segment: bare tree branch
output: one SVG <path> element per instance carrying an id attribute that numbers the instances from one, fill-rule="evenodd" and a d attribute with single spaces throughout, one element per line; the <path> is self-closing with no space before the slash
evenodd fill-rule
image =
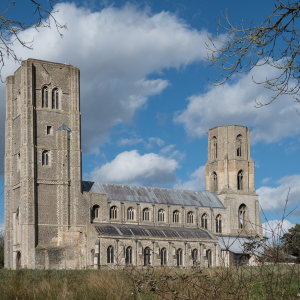
<path id="1" fill-rule="evenodd" d="M 280 71 L 280 74 L 271 78 L 266 78 L 264 81 L 258 82 L 253 78 L 254 83 L 261 84 L 266 88 L 276 92 L 276 95 L 272 97 L 270 101 L 266 103 L 256 102 L 257 107 L 268 105 L 281 95 L 293 95 L 296 101 L 300 103 L 300 67 L 299 63 L 300 57 L 300 39 L 299 31 L 300 1 L 292 2 L 288 0 L 286 5 L 282 0 L 277 0 L 275 8 L 267 18 L 259 26 L 251 26 L 245 29 L 242 21 L 240 28 L 236 25 L 230 23 L 227 10 L 223 16 L 227 22 L 226 26 L 222 25 L 220 21 L 217 22 L 218 28 L 216 39 L 211 35 L 208 36 L 211 43 L 206 46 L 212 53 L 206 58 L 220 70 L 221 81 L 215 78 L 215 82 L 209 82 L 213 85 L 223 85 L 234 73 L 244 73 L 249 71 L 258 66 L 269 65 Z M 220 29 L 225 29 L 227 33 L 225 38 L 219 33 Z"/>

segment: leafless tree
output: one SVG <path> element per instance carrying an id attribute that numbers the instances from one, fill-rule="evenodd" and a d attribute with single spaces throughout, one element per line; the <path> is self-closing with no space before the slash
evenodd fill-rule
<path id="1" fill-rule="evenodd" d="M 276 94 L 266 103 L 256 102 L 256 106 L 259 107 L 270 104 L 280 95 L 293 95 L 296 101 L 300 102 L 300 64 L 299 66 L 300 54 L 299 31 L 300 1 L 288 1 L 277 0 L 274 10 L 270 14 L 264 21 L 257 25 L 253 25 L 253 23 L 245 28 L 242 21 L 240 26 L 231 24 L 227 11 L 223 16 L 228 24 L 222 25 L 219 19 L 218 23 L 218 31 L 215 39 L 211 34 L 209 37 L 210 43 L 206 46 L 211 52 L 208 56 L 209 61 L 220 70 L 221 80 L 216 77 L 215 81 L 210 83 L 214 85 L 223 85 L 234 73 L 244 73 L 249 71 L 256 67 L 267 65 L 271 66 L 279 71 L 279 75 L 273 76 L 260 82 L 255 81 L 255 77 L 251 79 L 258 84 L 263 84 L 265 88 L 272 90 Z M 223 30 L 226 30 L 226 36 L 222 35 Z"/>
<path id="2" fill-rule="evenodd" d="M 62 36 L 61 29 L 66 28 L 66 24 L 62 25 L 56 19 L 54 15 L 56 11 L 53 11 L 53 5 L 59 0 L 39 0 L 45 2 L 45 5 L 41 5 L 37 1 L 33 0 L 20 0 L 28 2 L 27 6 L 28 5 L 32 5 L 33 8 L 34 24 L 29 24 L 25 21 L 7 17 L 8 11 L 17 8 L 18 1 L 7 0 L 7 8 L 4 12 L 0 13 L 0 79 L 1 77 L 1 71 L 4 65 L 4 56 L 11 57 L 15 60 L 19 62 L 21 58 L 17 56 L 13 49 L 14 43 L 20 43 L 24 47 L 29 49 L 33 49 L 33 41 L 27 41 L 20 39 L 19 35 L 23 31 L 29 28 L 34 28 L 37 30 L 42 27 L 51 27 L 51 21 L 57 29 L 60 36 Z M 24 16 L 24 18 L 28 16 Z"/>

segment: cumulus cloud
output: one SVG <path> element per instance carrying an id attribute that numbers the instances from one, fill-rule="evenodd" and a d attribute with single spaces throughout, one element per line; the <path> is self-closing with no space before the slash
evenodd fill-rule
<path id="1" fill-rule="evenodd" d="M 200 166 L 197 170 L 190 175 L 190 179 L 189 181 L 176 183 L 173 187 L 176 189 L 191 190 L 203 191 L 205 188 L 205 166 Z"/>
<path id="2" fill-rule="evenodd" d="M 282 221 L 276 220 L 271 220 L 273 221 L 269 221 L 262 224 L 263 231 L 263 235 L 265 236 L 274 242 L 278 241 L 278 240 L 284 233 L 288 232 L 288 228 L 289 229 L 296 225 L 294 224 L 287 220 L 280 220 Z"/>
<path id="3" fill-rule="evenodd" d="M 137 185 L 160 186 L 168 184 L 173 184 L 177 182 L 175 171 L 179 168 L 179 164 L 175 159 L 169 158 L 153 153 L 149 153 L 142 155 L 139 154 L 137 150 L 123 152 L 117 155 L 115 159 L 92 171 L 90 175 L 90 180 L 98 182 L 117 183 Z"/>
<path id="4" fill-rule="evenodd" d="M 259 196 L 261 208 L 265 211 L 274 211 L 278 213 L 283 211 L 286 203 L 287 195 L 288 199 L 287 206 L 288 208 L 294 205 L 299 204 L 300 200 L 300 175 L 294 175 L 288 176 L 282 178 L 276 182 L 277 187 L 271 187 L 265 186 L 261 187 L 256 191 Z"/>
<path id="5" fill-rule="evenodd" d="M 117 142 L 118 146 L 120 146 L 135 145 L 139 143 L 143 143 L 144 141 L 143 139 L 133 138 L 130 139 L 126 138 L 122 138 Z"/>
<path id="6" fill-rule="evenodd" d="M 252 128 L 251 137 L 253 142 L 264 141 L 269 143 L 278 141 L 284 137 L 294 137 L 300 133 L 300 127 L 294 125 L 299 123 L 299 117 L 296 111 L 299 106 L 291 96 L 281 96 L 269 106 L 258 109 L 254 107 L 255 103 L 255 99 L 259 102 L 265 103 L 269 102 L 274 93 L 260 85 L 253 83 L 252 77 L 259 82 L 276 75 L 278 71 L 268 65 L 253 69 L 246 75 L 236 75 L 233 80 L 220 86 L 212 87 L 205 93 L 191 96 L 188 100 L 188 104 L 186 109 L 177 113 L 174 118 L 175 122 L 183 125 L 189 136 L 193 138 L 198 137 L 203 137 L 209 129 L 216 126 L 216 119 L 219 125 L 228 125 L 235 124 L 247 126 Z"/>
<path id="7" fill-rule="evenodd" d="M 156 144 L 158 145 L 156 146 L 162 147 L 164 145 L 164 141 L 162 139 L 155 137 L 150 137 L 152 138 L 148 138 L 149 144 L 148 142 L 148 147 L 152 147 L 153 143 Z"/>
<path id="8" fill-rule="evenodd" d="M 113 126 L 122 123 L 130 124 L 137 111 L 146 107 L 148 99 L 151 95 L 160 94 L 169 84 L 167 80 L 161 78 L 147 79 L 148 75 L 155 74 L 159 77 L 163 69 L 184 67 L 192 63 L 203 60 L 206 55 L 205 42 L 208 36 L 204 30 L 200 32 L 190 27 L 174 14 L 163 11 L 152 15 L 148 10 L 141 10 L 129 4 L 121 8 L 108 7 L 94 12 L 71 3 L 60 3 L 54 6 L 54 10 L 60 10 L 55 15 L 59 22 L 68 26 L 68 30 L 63 31 L 64 36 L 62 40 L 55 28 L 29 29 L 19 34 L 20 40 L 33 41 L 34 50 L 29 50 L 15 43 L 14 48 L 17 55 L 23 59 L 33 58 L 64 63 L 70 63 L 80 68 L 81 72 L 82 145 L 84 153 L 97 152 L 99 146 L 106 141 Z M 2 71 L 3 78 L 12 74 L 20 66 L 11 59 L 5 59 L 5 67 Z M 0 119 L 5 120 L 5 101 L 0 102 Z M 5 84 L 0 84 L 0 97 L 5 100 Z M 4 122 L 0 123 L 0 135 L 4 136 Z M 4 147 L 1 143 L 1 158 L 4 153 Z"/>
<path id="9" fill-rule="evenodd" d="M 260 181 L 264 184 L 270 181 L 272 178 L 268 177 L 265 178 Z"/>

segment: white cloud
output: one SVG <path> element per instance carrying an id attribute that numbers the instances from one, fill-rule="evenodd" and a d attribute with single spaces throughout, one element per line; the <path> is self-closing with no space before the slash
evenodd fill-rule
<path id="1" fill-rule="evenodd" d="M 260 181 L 264 184 L 270 181 L 272 178 L 268 177 L 265 178 Z"/>
<path id="2" fill-rule="evenodd" d="M 174 159 L 164 157 L 155 153 L 151 153 L 140 155 L 137 150 L 123 152 L 117 155 L 115 159 L 92 171 L 90 175 L 90 180 L 98 182 L 106 182 L 127 184 L 140 185 L 146 185 L 151 186 L 156 185 L 160 186 L 177 182 L 175 171 L 179 168 L 178 162 Z"/>
<path id="3" fill-rule="evenodd" d="M 160 153 L 165 154 L 169 153 L 173 150 L 176 145 L 175 144 L 171 144 L 167 146 L 166 146 L 160 150 Z"/>
<path id="4" fill-rule="evenodd" d="M 169 84 L 166 79 L 147 79 L 148 75 L 156 73 L 159 77 L 163 69 L 184 67 L 192 63 L 203 60 L 206 55 L 205 41 L 207 41 L 207 34 L 204 30 L 200 32 L 191 28 L 174 14 L 163 11 L 154 15 L 148 10 L 140 10 L 132 5 L 126 5 L 122 8 L 107 7 L 97 12 L 92 12 L 86 8 L 78 7 L 71 3 L 60 3 L 54 6 L 54 10 L 60 10 L 55 15 L 59 22 L 68 26 L 68 30 L 63 30 L 64 37 L 61 39 L 55 28 L 28 29 L 19 34 L 20 40 L 33 41 L 34 50 L 29 50 L 15 43 L 14 49 L 17 55 L 23 59 L 30 57 L 45 60 L 72 64 L 81 69 L 81 99 L 82 121 L 82 144 L 84 153 L 97 152 L 99 146 L 107 140 L 111 130 L 116 124 L 125 123 L 131 123 L 134 116 L 139 109 L 145 108 L 149 97 L 162 92 Z M 3 78 L 12 74 L 20 66 L 11 59 L 5 59 L 5 66 L 2 73 Z M 0 119 L 5 120 L 5 101 L 0 102 Z M 0 84 L 0 97 L 5 100 L 5 84 Z M 0 135 L 4 136 L 4 122 L 0 123 Z M 4 146 L 1 142 L 1 157 L 3 157 Z"/>
<path id="5" fill-rule="evenodd" d="M 135 145 L 139 143 L 143 143 L 145 141 L 142 139 L 135 138 L 133 139 L 122 138 L 117 142 L 118 146 L 120 146 Z"/>
<path id="6" fill-rule="evenodd" d="M 261 207 L 264 211 L 271 211 L 282 212 L 285 206 L 287 197 L 288 196 L 287 208 L 291 207 L 292 205 L 299 204 L 300 200 L 300 175 L 293 175 L 291 176 L 287 176 L 282 178 L 276 182 L 277 187 L 270 187 L 266 186 L 260 187 L 257 191 L 258 196 L 259 194 L 259 199 Z"/>
<path id="7" fill-rule="evenodd" d="M 4 222 L 2 223 L 0 223 L 0 230 L 4 230 Z"/>
<path id="8" fill-rule="evenodd" d="M 152 147 L 152 143 L 156 143 L 159 147 L 162 147 L 164 145 L 164 141 L 159 138 L 155 137 L 150 137 L 152 138 L 148 138 L 149 143 L 148 146 L 148 147 Z"/>
<path id="9" fill-rule="evenodd" d="M 174 122 L 182 124 L 190 137 L 203 137 L 209 129 L 215 126 L 237 124 L 252 127 L 251 136 L 253 142 L 264 141 L 269 143 L 278 141 L 284 137 L 292 137 L 300 134 L 300 127 L 294 125 L 299 123 L 299 117 L 296 111 L 300 104 L 295 102 L 293 96 L 281 96 L 270 105 L 266 107 L 259 108 L 255 108 L 255 99 L 259 102 L 265 103 L 269 101 L 274 94 L 269 90 L 260 85 L 253 83 L 252 76 L 259 82 L 276 75 L 276 71 L 271 66 L 263 66 L 254 69 L 246 75 L 237 75 L 230 81 L 220 86 L 210 87 L 208 92 L 198 95 L 194 95 L 187 99 L 189 102 L 186 109 L 176 114 L 174 118 Z"/>
<path id="10" fill-rule="evenodd" d="M 286 220 L 281 221 L 277 220 L 271 220 L 273 221 L 269 221 L 262 224 L 263 231 L 263 235 L 267 237 L 272 241 L 274 242 L 279 241 L 279 238 L 285 233 L 289 231 L 287 230 L 294 226 L 296 225 L 294 223 L 293 225 L 290 221 Z"/>
<path id="11" fill-rule="evenodd" d="M 205 189 L 205 166 L 200 166 L 197 170 L 190 175 L 190 180 L 185 182 L 176 183 L 173 187 L 176 189 L 190 190 L 194 190 L 201 191 Z"/>

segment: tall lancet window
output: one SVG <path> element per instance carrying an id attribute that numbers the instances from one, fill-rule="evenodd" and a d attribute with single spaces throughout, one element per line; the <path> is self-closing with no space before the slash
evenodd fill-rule
<path id="1" fill-rule="evenodd" d="M 59 92 L 57 88 L 53 90 L 52 93 L 52 109 L 59 109 Z"/>
<path id="2" fill-rule="evenodd" d="M 242 157 L 242 135 L 238 135 L 236 139 L 236 149 L 237 157 Z"/>
<path id="3" fill-rule="evenodd" d="M 239 190 L 243 190 L 243 186 L 244 182 L 243 182 L 244 180 L 243 179 L 244 175 L 242 170 L 240 170 L 237 175 L 237 189 Z"/>
<path id="4" fill-rule="evenodd" d="M 212 139 L 212 144 L 211 142 L 212 148 L 212 159 L 217 159 L 218 155 L 217 146 L 217 138 L 214 136 Z"/>
<path id="5" fill-rule="evenodd" d="M 42 90 L 42 107 L 44 108 L 48 108 L 49 98 L 49 92 L 47 87 L 44 87 Z"/>
<path id="6" fill-rule="evenodd" d="M 216 218 L 216 233 L 222 233 L 222 219 L 221 215 L 218 215 Z"/>
<path id="7" fill-rule="evenodd" d="M 243 203 L 239 208 L 239 227 L 240 229 L 245 228 L 245 223 L 246 211 L 246 207 Z"/>
<path id="8" fill-rule="evenodd" d="M 217 192 L 218 190 L 218 180 L 216 172 L 213 172 L 212 175 L 212 192 Z"/>

